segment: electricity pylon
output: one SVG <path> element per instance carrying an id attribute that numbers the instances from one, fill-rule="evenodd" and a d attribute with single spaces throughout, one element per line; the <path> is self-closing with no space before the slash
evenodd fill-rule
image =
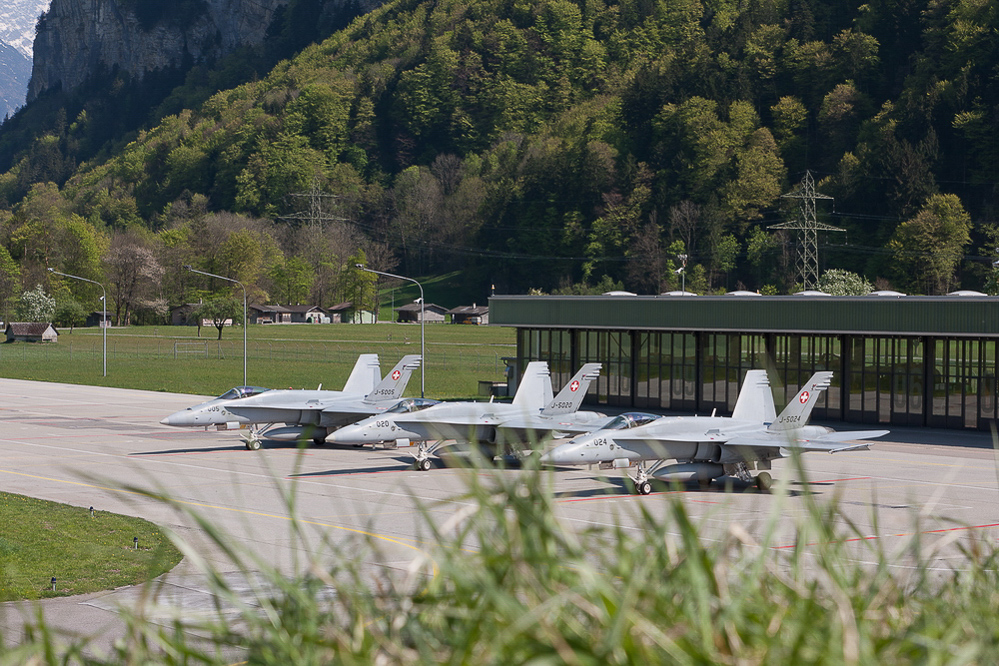
<path id="1" fill-rule="evenodd" d="M 296 198 L 308 198 L 308 206 L 306 210 L 301 210 L 295 213 L 279 217 L 280 220 L 303 222 L 314 227 L 325 228 L 325 223 L 331 221 L 347 222 L 346 218 L 330 214 L 325 211 L 324 202 L 328 200 L 336 201 L 340 196 L 323 192 L 320 184 L 318 174 L 313 179 L 309 192 L 300 192 L 287 195 Z"/>
<path id="2" fill-rule="evenodd" d="M 832 200 L 833 198 L 816 192 L 814 180 L 810 171 L 806 170 L 805 176 L 799 186 L 791 192 L 783 195 L 781 198 L 800 199 L 801 219 L 769 226 L 769 229 L 797 230 L 799 239 L 795 267 L 801 278 L 801 282 L 805 290 L 817 288 L 819 273 L 817 238 L 819 231 L 843 232 L 846 230 L 830 225 L 816 222 L 816 199 Z"/>

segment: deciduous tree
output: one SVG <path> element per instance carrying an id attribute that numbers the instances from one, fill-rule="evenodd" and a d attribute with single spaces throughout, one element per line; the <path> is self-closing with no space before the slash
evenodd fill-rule
<path id="1" fill-rule="evenodd" d="M 199 320 L 210 319 L 218 331 L 218 340 L 222 340 L 222 334 L 227 323 L 234 325 L 238 322 L 242 322 L 243 310 L 243 304 L 241 300 L 229 295 L 218 295 L 205 300 L 194 309 L 191 315 Z"/>
<path id="2" fill-rule="evenodd" d="M 51 322 L 56 308 L 56 299 L 48 295 L 40 283 L 33 290 L 24 291 L 21 295 L 17 309 L 16 315 L 21 321 L 32 322 Z"/>
<path id="3" fill-rule="evenodd" d="M 148 240 L 141 235 L 133 232 L 124 232 L 113 235 L 109 249 L 103 259 L 111 298 L 114 302 L 115 319 L 118 325 L 126 325 L 130 323 L 131 312 L 139 300 L 147 298 L 158 292 L 159 283 L 164 271 L 157 260 Z"/>
<path id="4" fill-rule="evenodd" d="M 947 293 L 954 281 L 955 272 L 963 256 L 964 249 L 970 242 L 971 221 L 959 198 L 952 194 L 939 194 L 930 197 L 915 217 L 900 224 L 889 243 L 897 273 L 910 292 L 933 294 Z"/>

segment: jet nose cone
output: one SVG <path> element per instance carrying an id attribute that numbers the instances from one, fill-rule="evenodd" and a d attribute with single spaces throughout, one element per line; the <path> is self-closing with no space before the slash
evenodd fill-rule
<path id="1" fill-rule="evenodd" d="M 574 442 L 570 442 L 556 446 L 542 455 L 540 461 L 544 464 L 550 464 L 554 465 L 572 463 L 578 462 L 579 454 L 582 448 L 581 444 Z"/>
<path id="2" fill-rule="evenodd" d="M 329 434 L 326 439 L 326 442 L 342 444 L 355 443 L 363 440 L 357 436 L 357 429 L 348 426 L 335 431 Z"/>
<path id="3" fill-rule="evenodd" d="M 176 425 L 177 422 L 175 418 L 176 414 L 172 414 L 160 420 L 161 425 L 173 426 Z"/>
<path id="4" fill-rule="evenodd" d="M 541 455 L 540 460 L 541 464 L 558 464 L 564 459 L 564 445 L 559 445 Z"/>

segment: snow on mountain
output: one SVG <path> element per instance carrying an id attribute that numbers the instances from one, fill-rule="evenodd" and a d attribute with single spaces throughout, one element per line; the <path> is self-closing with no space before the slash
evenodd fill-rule
<path id="1" fill-rule="evenodd" d="M 30 60 L 32 56 L 32 48 L 35 35 L 35 26 L 39 15 L 48 9 L 51 0 L 0 0 L 0 41 L 14 47 Z"/>

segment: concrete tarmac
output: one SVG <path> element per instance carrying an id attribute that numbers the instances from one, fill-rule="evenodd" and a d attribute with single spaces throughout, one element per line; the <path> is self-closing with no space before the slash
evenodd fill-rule
<path id="1" fill-rule="evenodd" d="M 301 570 L 312 558 L 355 557 L 372 576 L 405 577 L 433 546 L 428 540 L 424 517 L 444 522 L 469 504 L 460 498 L 470 471 L 453 469 L 412 470 L 408 451 L 326 446 L 304 449 L 273 442 L 256 452 L 246 451 L 237 433 L 175 429 L 158 424 L 165 415 L 200 401 L 198 396 L 0 379 L 0 490 L 146 518 L 183 536 L 197 555 L 224 573 L 252 604 L 255 581 L 236 566 L 208 539 L 187 512 L 197 511 L 237 538 L 264 568 L 273 566 L 288 574 Z M 776 461 L 772 474 L 781 491 L 765 495 L 740 482 L 676 490 L 659 483 L 651 496 L 630 495 L 622 472 L 561 467 L 551 477 L 562 520 L 578 528 L 614 524 L 638 531 L 638 508 L 666 516 L 670 500 L 679 498 L 706 540 L 729 538 L 733 525 L 776 550 L 796 547 L 795 517 L 807 514 L 807 499 L 839 500 L 844 522 L 852 522 L 850 555 L 860 562 L 872 561 L 872 546 L 892 554 L 892 564 L 902 573 L 913 566 L 904 547 L 918 534 L 934 569 L 943 575 L 964 565 L 961 549 L 980 539 L 993 544 L 999 532 L 999 482 L 989 434 L 907 428 L 895 431 L 868 451 L 804 455 L 800 472 L 791 461 Z M 107 651 L 125 633 L 119 610 L 141 604 L 150 620 L 167 625 L 176 617 L 212 613 L 216 602 L 196 563 L 188 558 L 154 584 L 39 602 L 0 603 L 0 631 L 7 646 L 23 640 L 23 628 L 41 608 L 49 624 L 69 636 L 90 636 L 95 652 Z M 306 531 L 300 538 L 292 531 L 284 490 L 294 487 L 297 512 Z M 169 494 L 173 506 L 135 491 L 144 489 Z M 478 473 L 487 480 L 490 474 L 521 474 L 509 470 Z M 323 546 L 323 540 L 344 551 L 336 553 Z"/>

